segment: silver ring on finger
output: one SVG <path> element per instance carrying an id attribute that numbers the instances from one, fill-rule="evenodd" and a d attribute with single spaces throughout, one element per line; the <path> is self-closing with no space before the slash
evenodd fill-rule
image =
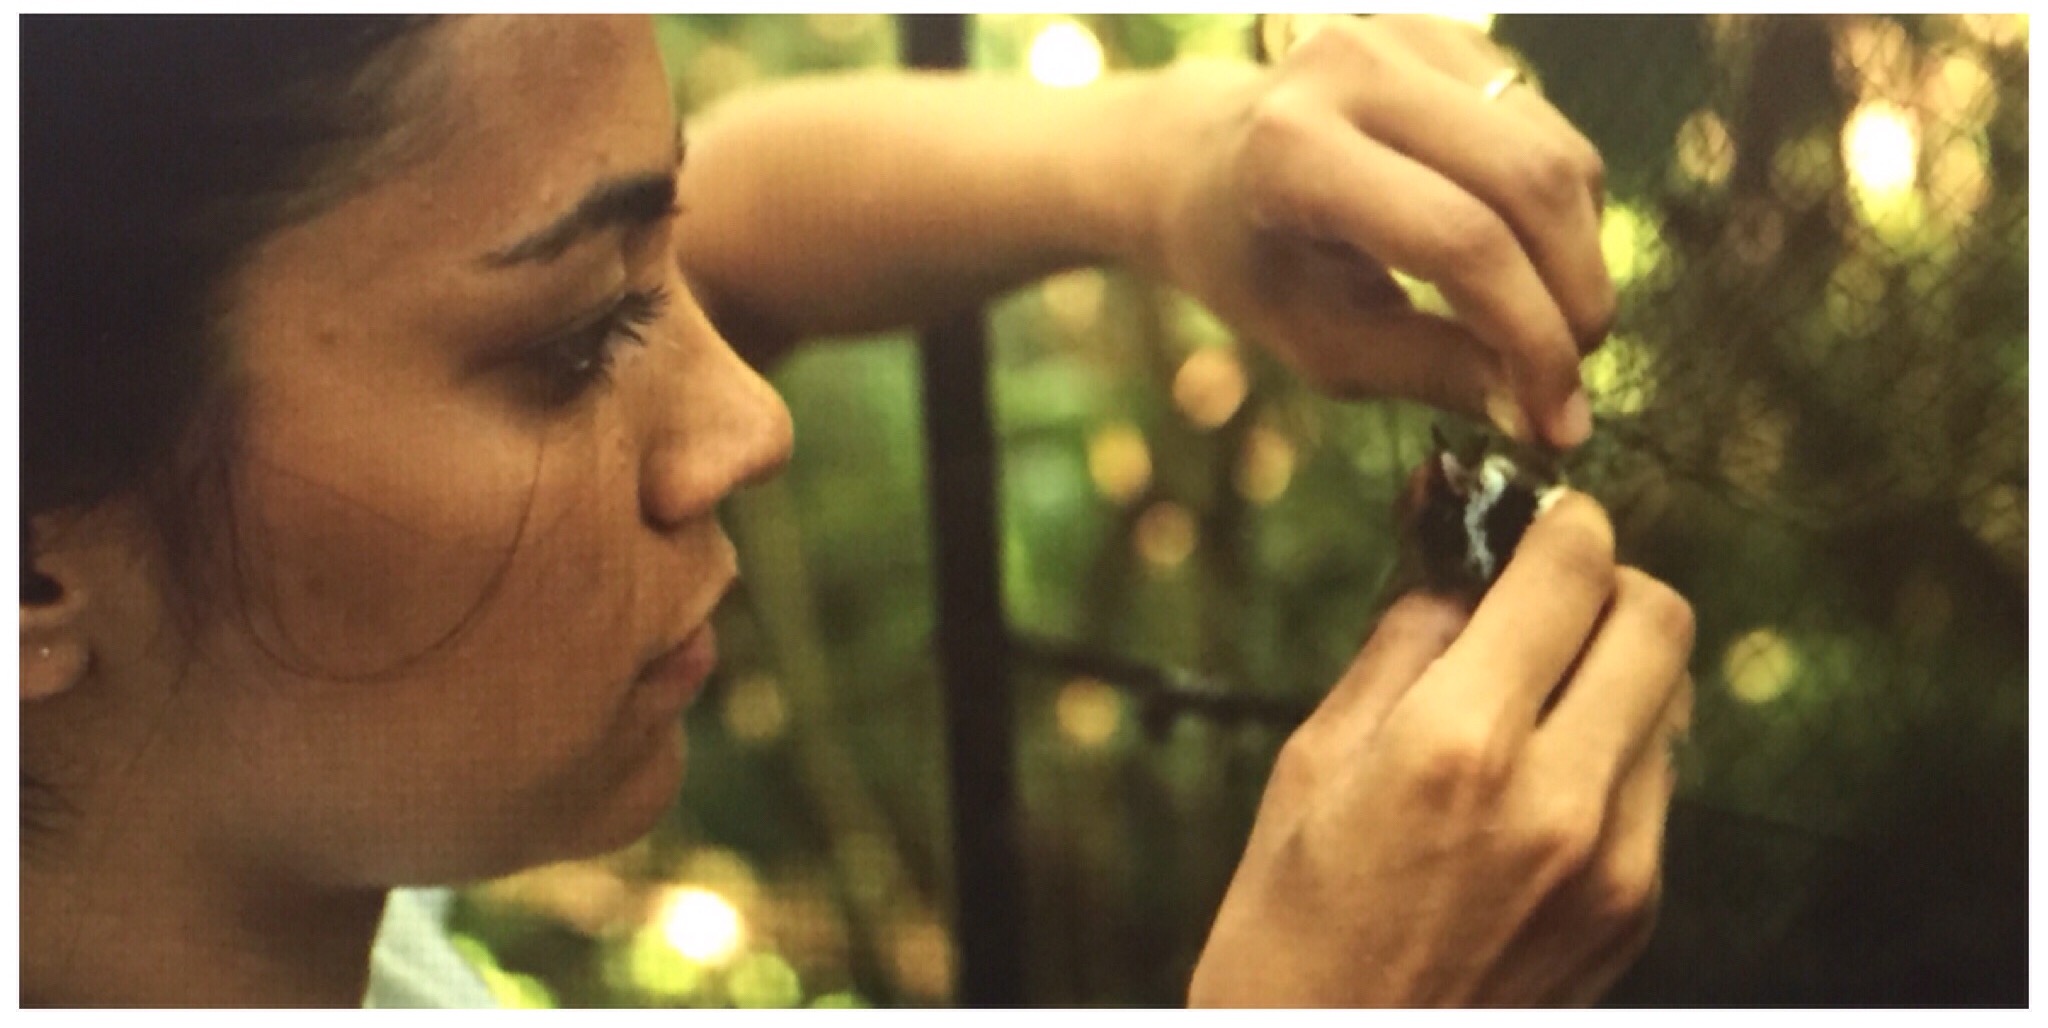
<path id="1" fill-rule="evenodd" d="M 1481 90 L 1483 99 L 1490 101 L 1496 100 L 1511 87 L 1524 81 L 1526 76 L 1519 67 L 1510 66 L 1499 72 L 1484 85 Z"/>

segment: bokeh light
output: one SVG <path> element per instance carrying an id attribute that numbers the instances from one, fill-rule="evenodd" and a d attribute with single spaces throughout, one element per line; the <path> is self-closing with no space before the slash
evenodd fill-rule
<path id="1" fill-rule="evenodd" d="M 679 954 L 691 961 L 708 966 L 716 966 L 730 959 L 738 950 L 745 938 L 745 927 L 739 910 L 723 896 L 709 889 L 698 886 L 683 886 L 670 889 L 663 897 L 657 919 L 663 940 Z"/>
<path id="2" fill-rule="evenodd" d="M 2017 47 L 2030 48 L 2029 14 L 2023 13 L 1967 14 L 1959 15 L 1965 32 L 1980 41 L 1995 47 Z"/>
<path id="3" fill-rule="evenodd" d="M 1916 178 L 1918 147 L 1918 132 L 1910 112 L 1897 105 L 1881 101 L 1872 101 L 1859 106 L 1847 121 L 1843 134 L 1844 159 L 1850 173 L 1851 186 L 1867 194 L 1880 196 L 1910 190 Z"/>
<path id="4" fill-rule="evenodd" d="M 1735 145 L 1723 120 L 1714 111 L 1702 110 L 1685 119 L 1679 130 L 1676 143 L 1676 168 L 1691 182 L 1711 187 L 1721 185 L 1732 171 L 1735 161 Z"/>
<path id="5" fill-rule="evenodd" d="M 1967 500 L 1962 511 L 1962 522 L 1976 537 L 2003 559 L 2017 566 L 2024 567 L 2027 547 L 2026 496 L 2024 488 L 2000 484 L 1982 490 Z"/>
<path id="6" fill-rule="evenodd" d="M 1859 212 L 1868 223 L 1895 236 L 1906 228 L 1912 211 L 1919 152 L 1919 132 L 1911 111 L 1887 101 L 1869 101 L 1857 107 L 1844 126 L 1842 136 L 1843 158 L 1848 171 L 1852 197 Z"/>
<path id="7" fill-rule="evenodd" d="M 1242 363 L 1229 347 L 1210 346 L 1198 349 L 1183 362 L 1172 383 L 1172 394 L 1176 405 L 1192 424 L 1201 429 L 1214 429 L 1229 420 L 1241 406 L 1249 390 L 1249 383 Z"/>
<path id="8" fill-rule="evenodd" d="M 1836 68 L 1861 98 L 1902 101 L 1912 88 L 1914 71 L 1917 59 L 1910 37 L 1903 26 L 1891 18 L 1876 16 L 1852 16 L 1841 22 L 1835 56 Z"/>
<path id="9" fill-rule="evenodd" d="M 1755 705 L 1768 703 L 1780 697 L 1794 681 L 1800 669 L 1800 660 L 1791 643 L 1774 628 L 1764 627 L 1744 634 L 1729 645 L 1722 656 L 1722 672 L 1732 695 L 1743 702 Z"/>
<path id="10" fill-rule="evenodd" d="M 1603 259 L 1617 288 L 1623 288 L 1655 269 L 1669 255 L 1657 226 L 1640 206 L 1623 202 L 1610 202 L 1602 213 L 1600 243 Z"/>
<path id="11" fill-rule="evenodd" d="M 1882 267 L 1875 259 L 1851 254 L 1839 262 L 1831 273 L 1825 298 L 1828 332 L 1854 338 L 1868 336 L 1881 326 L 1883 319 L 1883 301 L 1890 285 Z"/>
<path id="12" fill-rule="evenodd" d="M 758 745 L 774 741 L 782 736 L 788 724 L 788 710 L 779 684 L 773 676 L 758 673 L 741 676 L 732 682 L 724 697 L 722 720 L 727 733 L 740 742 Z"/>
<path id="13" fill-rule="evenodd" d="M 1839 184 L 1839 167 L 1832 133 L 1818 129 L 1781 144 L 1772 159 L 1770 189 L 1790 208 L 1808 207 L 1826 200 Z"/>
<path id="14" fill-rule="evenodd" d="M 1269 504 L 1283 495 L 1292 481 L 1297 461 L 1296 445 L 1285 434 L 1266 425 L 1256 425 L 1247 433 L 1234 476 L 1234 485 L 1240 496 L 1257 505 Z"/>
<path id="15" fill-rule="evenodd" d="M 1922 81 L 1920 104 L 1935 119 L 1966 129 L 1975 129 L 1982 126 L 1995 110 L 1998 96 L 1991 74 L 1982 61 L 1970 53 L 1950 52 L 1929 64 Z"/>
<path id="16" fill-rule="evenodd" d="M 1046 85 L 1061 88 L 1071 88 L 1084 86 L 1097 80 L 1103 72 L 1104 55 L 1101 45 L 1092 32 L 1077 22 L 1062 20 L 1050 24 L 1039 32 L 1031 44 L 1027 60 L 1031 77 Z"/>
<path id="17" fill-rule="evenodd" d="M 824 994 L 817 997 L 808 1004 L 811 1009 L 869 1009 L 873 1006 L 867 999 L 856 992 L 848 991 L 838 991 Z"/>
<path id="18" fill-rule="evenodd" d="M 658 925 L 639 931 L 605 953 L 600 972 L 607 985 L 616 992 L 661 1003 L 675 1004 L 685 1002 L 699 994 L 708 985 L 709 973 L 704 966 L 689 959 L 674 949 Z"/>
<path id="19" fill-rule="evenodd" d="M 1124 704 L 1122 698 L 1113 687 L 1097 679 L 1083 677 L 1071 680 L 1061 687 L 1055 698 L 1055 718 L 1062 736 L 1077 747 L 1084 749 L 1097 749 L 1108 743 L 1116 734 L 1124 720 Z"/>
<path id="20" fill-rule="evenodd" d="M 1093 330 L 1101 317 L 1106 291 L 1106 278 L 1099 269 L 1075 269 L 1048 278 L 1039 285 L 1040 298 L 1048 313 L 1061 329 L 1073 336 L 1081 336 Z"/>
<path id="21" fill-rule="evenodd" d="M 954 949 L 951 938 L 943 925 L 927 915 L 909 915 L 899 922 L 890 941 L 889 954 L 891 967 L 901 987 L 911 995 L 933 999 L 947 995 L 953 986 L 954 970 Z"/>
<path id="22" fill-rule="evenodd" d="M 1631 335 L 1617 334 L 1609 337 L 1601 347 L 1582 361 L 1580 367 L 1581 377 L 1596 413 L 1606 416 L 1628 416 L 1637 414 L 1649 406 L 1656 396 L 1657 386 L 1648 350 L 1640 340 Z"/>
<path id="23" fill-rule="evenodd" d="M 1197 542 L 1197 529 L 1193 516 L 1184 505 L 1172 501 L 1160 501 L 1147 508 L 1137 521 L 1133 533 L 1136 550 L 1145 561 L 1156 569 L 1170 570 L 1185 562 L 1195 549 Z"/>
<path id="24" fill-rule="evenodd" d="M 1091 478 L 1099 494 L 1114 503 L 1121 505 L 1134 501 L 1151 485 L 1152 467 L 1149 447 L 1142 433 L 1134 425 L 1119 421 L 1105 425 L 1090 436 L 1088 443 L 1088 465 Z"/>
<path id="25" fill-rule="evenodd" d="M 1958 229 L 1969 222 L 1988 197 L 1990 190 L 1988 161 L 1983 144 L 1976 138 L 1965 136 L 1951 139 L 1934 157 L 1928 170 L 1928 191 L 1940 201 L 1933 206 L 1933 213 Z"/>
<path id="26" fill-rule="evenodd" d="M 1177 19 L 1181 33 L 1176 42 L 1175 52 L 1177 57 L 1202 57 L 1240 61 L 1252 56 L 1251 40 L 1256 14 L 1213 12 L 1194 15 L 1180 15 Z"/>
<path id="27" fill-rule="evenodd" d="M 761 884 L 751 864 L 738 852 L 722 846 L 701 845 L 692 848 L 667 877 L 671 881 L 701 886 L 719 894 L 741 909 L 750 909 L 760 900 Z"/>
<path id="28" fill-rule="evenodd" d="M 743 1009 L 792 1008 L 802 1003 L 801 981 L 796 971 L 780 955 L 769 952 L 755 952 L 738 957 L 727 972 L 725 980 L 726 989 L 733 1006 Z"/>

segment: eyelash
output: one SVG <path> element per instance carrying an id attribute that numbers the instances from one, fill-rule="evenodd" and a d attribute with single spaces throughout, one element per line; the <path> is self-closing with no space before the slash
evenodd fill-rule
<path id="1" fill-rule="evenodd" d="M 531 351 L 530 366 L 537 376 L 542 406 L 552 409 L 568 405 L 607 381 L 620 346 L 644 344 L 643 330 L 662 316 L 670 298 L 665 286 L 650 289 L 628 291 L 606 313 L 591 323 L 568 331 Z"/>

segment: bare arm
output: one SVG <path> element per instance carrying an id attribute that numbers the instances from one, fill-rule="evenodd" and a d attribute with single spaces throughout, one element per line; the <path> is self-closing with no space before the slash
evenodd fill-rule
<path id="1" fill-rule="evenodd" d="M 690 124 L 689 154 L 682 180 L 682 261 L 707 308 L 744 354 L 770 357 L 801 337 L 865 332 L 932 320 L 1062 268 L 1137 258 L 1152 224 L 1151 156 L 1128 129 L 1144 123 L 1157 76 L 1133 73 L 1078 90 L 1052 89 L 1026 80 L 934 73 L 863 75 L 802 80 L 738 97 Z"/>
<path id="2" fill-rule="evenodd" d="M 1326 391 L 1350 396 L 1393 395 L 1487 419 L 1521 439 L 1575 447 L 1592 427 L 1576 365 L 1611 324 L 1615 297 L 1598 248 L 1602 168 L 1593 147 L 1531 89 L 1486 90 L 1509 60 L 1480 33 L 1441 19 L 1387 15 L 1325 27 L 1271 68 L 1204 62 L 1121 76 L 1072 92 L 989 76 L 883 74 L 802 81 L 733 99 L 695 124 L 683 184 L 682 261 L 713 318 L 743 352 L 760 361 L 805 336 L 862 332 L 930 320 L 1063 267 L 1119 261 L 1180 287 Z M 1417 310 L 1389 272 L 1396 270 L 1436 285 L 1453 316 Z"/>

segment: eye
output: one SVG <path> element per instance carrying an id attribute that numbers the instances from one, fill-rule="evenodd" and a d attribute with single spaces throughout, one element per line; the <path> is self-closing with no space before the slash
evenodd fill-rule
<path id="1" fill-rule="evenodd" d="M 642 330 L 662 316 L 668 304 L 668 292 L 662 287 L 646 290 L 627 291 L 619 300 L 597 317 L 550 336 L 529 349 L 521 364 L 531 377 L 535 401 L 546 410 L 568 406 L 606 381 L 619 347 L 644 343 Z"/>

